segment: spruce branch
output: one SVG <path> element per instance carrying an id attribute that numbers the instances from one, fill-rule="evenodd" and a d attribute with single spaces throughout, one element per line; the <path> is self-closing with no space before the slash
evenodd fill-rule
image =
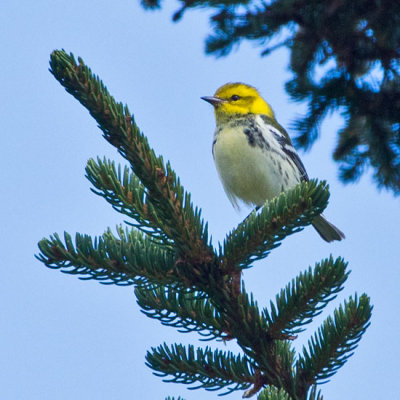
<path id="1" fill-rule="evenodd" d="M 192 344 L 186 347 L 182 345 L 175 345 L 169 346 L 165 344 L 151 349 L 146 356 L 146 364 L 155 371 L 155 375 L 162 377 L 170 377 L 163 380 L 167 382 L 182 383 L 188 385 L 197 384 L 189 389 L 205 388 L 207 390 L 216 390 L 225 389 L 226 393 L 246 389 L 255 382 L 255 371 L 252 362 L 246 356 L 234 355 L 230 352 L 223 352 L 219 350 L 212 351 L 208 346 L 206 349 L 196 348 Z"/>
<path id="2" fill-rule="evenodd" d="M 225 389 L 226 393 L 247 389 L 242 397 L 249 397 L 261 391 L 259 400 L 323 400 L 316 386 L 334 374 L 348 359 L 368 326 L 372 308 L 366 295 L 348 301 L 326 320 L 309 342 L 308 348 L 298 357 L 291 345 L 296 336 L 339 292 L 348 276 L 347 265 L 341 258 L 324 260 L 297 276 L 276 297 L 269 310 L 260 310 L 252 294 L 248 294 L 240 280 L 243 268 L 264 257 L 287 236 L 302 229 L 321 213 L 328 203 L 329 193 L 327 183 L 313 180 L 301 184 L 266 203 L 259 213 L 253 213 L 226 237 L 218 252 L 214 251 L 208 239 L 207 226 L 201 218 L 199 210 L 193 208 L 189 194 L 185 192 L 171 166 L 155 155 L 144 135 L 140 132 L 127 108 L 114 101 L 103 84 L 80 59 L 76 63 L 74 57 L 62 51 L 54 51 L 51 58 L 51 71 L 64 87 L 86 107 L 98 123 L 106 139 L 129 161 L 132 171 L 105 159 L 89 160 L 86 170 L 87 177 L 94 187 L 93 191 L 108 201 L 114 209 L 128 217 L 133 229 L 117 228 L 117 236 L 109 229 L 100 237 L 77 234 L 74 241 L 67 232 L 62 239 L 56 234 L 40 241 L 38 259 L 49 267 L 87 279 L 120 285 L 134 284 L 138 303 L 146 315 L 183 332 L 195 331 L 207 339 L 236 340 L 245 355 L 179 345 L 161 345 L 146 354 L 147 365 L 168 381 L 182 383 L 209 390 Z"/>
<path id="3" fill-rule="evenodd" d="M 175 397 L 174 397 L 169 396 L 164 399 L 166 400 L 184 400 L 182 397 L 178 396 L 179 397 L 175 399 Z"/>
<path id="4" fill-rule="evenodd" d="M 294 335 L 303 331 L 303 326 L 311 322 L 313 318 L 320 314 L 325 306 L 336 297 L 337 293 L 343 289 L 343 285 L 349 274 L 346 270 L 347 265 L 342 258 L 338 257 L 335 261 L 331 256 L 330 258 L 316 264 L 313 270 L 311 267 L 306 271 L 300 274 L 279 293 L 276 297 L 275 304 L 270 302 L 270 313 L 266 309 L 262 312 L 269 325 L 268 330 L 268 334 L 274 338 L 293 338 Z"/>
<path id="5" fill-rule="evenodd" d="M 166 244 L 171 244 L 170 236 L 172 236 L 167 225 L 164 224 L 157 215 L 157 211 L 152 202 L 146 194 L 146 189 L 141 183 L 138 177 L 126 166 L 122 173 L 120 164 L 116 169 L 115 163 L 109 160 L 97 158 L 97 162 L 92 159 L 89 160 L 86 167 L 86 176 L 95 188 L 92 191 L 103 198 L 110 203 L 115 210 L 129 217 L 136 222 L 126 221 L 125 222 L 135 227 L 152 236 L 155 240 L 160 241 Z"/>
<path id="6" fill-rule="evenodd" d="M 319 183 L 315 180 L 302 183 L 291 189 L 282 193 L 277 197 L 265 203 L 260 213 L 254 212 L 226 237 L 223 245 L 224 263 L 228 269 L 249 267 L 255 261 L 266 257 L 272 249 L 279 246 L 285 237 L 301 230 L 306 226 L 310 224 L 313 218 L 324 210 L 328 203 L 329 193 L 328 186 L 324 180 Z"/>
<path id="7" fill-rule="evenodd" d="M 307 113 L 302 117 L 297 118 L 291 125 L 292 129 L 298 132 L 298 133 L 294 141 L 297 146 L 308 150 L 319 136 L 319 128 L 326 115 L 334 108 L 339 106 L 337 99 L 333 99 L 326 96 L 325 90 L 331 91 L 338 91 L 338 88 L 348 87 L 349 83 L 343 76 L 338 76 L 334 79 L 332 76 L 328 82 L 321 81 L 321 85 L 324 84 L 324 90 L 320 89 L 314 90 L 312 99 L 309 102 L 307 108 Z M 305 91 L 310 90 L 312 86 L 310 82 L 299 81 L 294 79 L 286 83 L 285 87 L 287 91 L 295 100 L 299 101 L 303 100 Z"/>
<path id="8" fill-rule="evenodd" d="M 73 95 L 89 112 L 97 122 L 106 140 L 118 149 L 119 153 L 130 162 L 133 171 L 146 189 L 146 198 L 152 198 L 152 204 L 157 207 L 157 214 L 164 226 L 168 226 L 168 232 L 164 231 L 165 235 L 169 234 L 175 245 L 186 258 L 194 263 L 213 259 L 213 253 L 212 248 L 208 241 L 207 227 L 201 217 L 199 208 L 194 209 L 191 202 L 190 195 L 184 190 L 168 162 L 165 166 L 162 157 L 157 157 L 149 145 L 147 138 L 141 133 L 127 107 L 115 101 L 99 78 L 93 74 L 80 57 L 76 63 L 74 56 L 63 51 L 56 50 L 51 54 L 50 71 L 69 93 Z"/>
<path id="9" fill-rule="evenodd" d="M 317 385 L 313 385 L 310 390 L 308 395 L 307 400 L 323 400 L 323 397 L 320 390 L 317 391 Z"/>
<path id="10" fill-rule="evenodd" d="M 268 334 L 268 325 L 265 319 L 259 310 L 257 303 L 252 296 L 247 294 L 243 286 L 241 293 L 236 297 L 225 302 L 225 305 L 221 312 L 223 320 L 228 328 L 228 335 L 236 339 L 238 344 L 247 356 L 252 359 L 257 367 L 262 373 L 255 384 L 256 392 L 261 389 L 264 385 L 269 384 L 277 385 L 290 388 L 293 384 L 293 378 L 292 371 L 295 354 L 288 341 L 284 340 L 273 340 Z"/>
<path id="11" fill-rule="evenodd" d="M 208 340 L 218 338 L 223 338 L 224 328 L 221 316 L 204 293 L 195 292 L 191 290 L 180 290 L 176 287 L 155 285 L 149 288 L 137 287 L 135 293 L 139 305 L 146 316 L 157 319 L 164 325 L 177 328 L 181 332 L 190 332 L 195 331 Z"/>
<path id="12" fill-rule="evenodd" d="M 368 327 L 372 308 L 367 295 L 363 294 L 358 300 L 357 294 L 354 298 L 350 297 L 348 301 L 335 310 L 334 317 L 328 317 L 321 326 L 308 343 L 308 348 L 303 347 L 303 354 L 299 356 L 296 369 L 296 378 L 300 387 L 306 388 L 315 383 L 325 383 L 347 360 L 352 354 L 362 336 Z"/>
<path id="13" fill-rule="evenodd" d="M 178 279 L 174 267 L 176 257 L 172 251 L 163 249 L 137 230 L 124 231 L 121 227 L 117 229 L 119 237 L 115 237 L 109 229 L 103 235 L 94 239 L 87 235 L 76 234 L 75 245 L 69 233 L 64 232 L 64 243 L 56 232 L 48 239 L 42 239 L 39 243 L 40 254 L 35 256 L 48 267 L 58 269 L 67 274 L 79 275 L 82 280 L 94 279 L 104 283 L 112 283 L 120 285 L 142 284 L 148 281 L 152 282 L 173 283 Z"/>
<path id="14" fill-rule="evenodd" d="M 275 387 L 271 386 L 266 387 L 268 388 L 263 389 L 257 397 L 257 400 L 292 400 L 292 399 L 287 392 L 286 393 L 284 389 L 279 389 Z"/>
<path id="15" fill-rule="evenodd" d="M 244 285 L 242 285 L 242 292 L 235 298 L 225 302 L 225 307 L 223 312 L 227 325 L 231 327 L 231 332 L 232 336 L 237 338 L 239 345 L 245 350 L 256 353 L 251 356 L 261 357 L 264 355 L 269 354 L 270 350 L 269 349 L 270 341 L 267 335 L 268 324 L 261 314 L 257 303 L 254 299 L 252 294 L 248 295 L 245 291 Z"/>

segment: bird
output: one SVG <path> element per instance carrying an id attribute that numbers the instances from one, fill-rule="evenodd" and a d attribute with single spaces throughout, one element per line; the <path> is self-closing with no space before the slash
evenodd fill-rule
<path id="1" fill-rule="evenodd" d="M 277 196 L 281 193 L 309 179 L 303 163 L 297 153 L 286 130 L 279 124 L 271 107 L 261 96 L 256 88 L 247 84 L 238 82 L 225 84 L 218 89 L 213 96 L 205 96 L 200 98 L 213 105 L 216 123 L 212 147 L 212 152 L 218 174 L 228 197 L 234 207 L 239 210 L 239 200 L 244 203 L 259 208 L 267 201 Z M 321 214 L 312 219 L 312 225 L 323 239 L 328 242 L 339 241 L 345 238 L 344 233 Z"/>

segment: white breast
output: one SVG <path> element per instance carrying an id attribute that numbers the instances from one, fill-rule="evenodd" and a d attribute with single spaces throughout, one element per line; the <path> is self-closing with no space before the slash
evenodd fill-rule
<path id="1" fill-rule="evenodd" d="M 252 146 L 243 131 L 242 125 L 235 127 L 228 127 L 219 132 L 215 137 L 216 141 L 213 148 L 214 158 L 217 169 L 225 190 L 229 198 L 235 207 L 238 207 L 237 200 L 239 199 L 247 203 L 258 205 L 263 205 L 266 200 L 276 196 L 282 191 L 282 169 L 278 166 L 281 162 L 273 152 L 256 144 Z M 267 137 L 273 148 L 279 145 L 270 133 L 271 138 Z M 263 135 L 268 135 L 268 133 L 264 127 Z"/>

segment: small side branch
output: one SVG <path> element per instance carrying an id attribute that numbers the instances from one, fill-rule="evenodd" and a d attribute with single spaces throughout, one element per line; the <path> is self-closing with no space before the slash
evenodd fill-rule
<path id="1" fill-rule="evenodd" d="M 248 267 L 255 261 L 266 257 L 272 249 L 278 247 L 286 236 L 299 231 L 311 223 L 313 218 L 322 212 L 328 203 L 329 193 L 327 184 L 323 181 L 318 183 L 314 179 L 301 184 L 266 203 L 259 214 L 253 213 L 228 235 L 224 241 L 223 250 L 225 267 L 229 269 L 242 269 Z"/>

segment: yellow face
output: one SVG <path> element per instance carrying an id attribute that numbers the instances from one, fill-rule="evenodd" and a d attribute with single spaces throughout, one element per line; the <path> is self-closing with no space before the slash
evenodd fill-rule
<path id="1" fill-rule="evenodd" d="M 263 114 L 274 119 L 274 114 L 271 108 L 260 95 L 254 87 L 241 83 L 228 83 L 219 88 L 213 97 L 203 97 L 204 100 L 209 102 L 214 106 L 215 112 L 217 118 L 234 114 Z"/>

